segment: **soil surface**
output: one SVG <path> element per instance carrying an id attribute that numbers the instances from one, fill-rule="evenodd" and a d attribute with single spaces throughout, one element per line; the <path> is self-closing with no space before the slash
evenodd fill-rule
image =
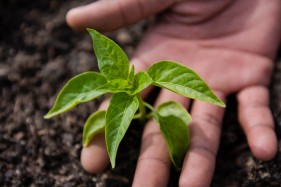
<path id="1" fill-rule="evenodd" d="M 49 120 L 44 120 L 43 117 L 53 104 L 57 93 L 66 82 L 73 76 L 86 71 L 97 70 L 97 65 L 92 50 L 92 44 L 88 34 L 78 33 L 73 32 L 65 23 L 65 14 L 67 10 L 80 4 L 79 0 L 64 1 L 60 0 L 8 0 L 0 2 L 0 172 L 0 186 L 10 187 L 35 186 L 64 186 L 68 187 L 89 186 L 106 187 L 131 186 L 133 176 L 138 155 L 142 126 L 138 124 L 132 124 L 119 150 L 117 161 L 117 166 L 115 170 L 109 168 L 103 173 L 96 175 L 85 173 L 80 164 L 81 138 L 83 125 L 89 115 L 96 110 L 102 98 L 86 104 L 81 105 L 67 113 Z M 224 121 L 224 126 L 214 179 L 212 183 L 212 187 L 266 187 L 281 186 L 281 145 L 277 155 L 272 161 L 266 162 L 258 161 L 252 157 L 244 136 L 239 126 L 236 113 L 237 108 L 235 97 L 231 95 L 228 102 L 228 106 Z M 271 108 L 275 118 L 277 133 L 281 144 L 281 56 L 279 53 L 271 86 Z M 130 57 L 146 26 L 145 22 L 126 28 L 109 35 L 122 46 Z M 172 169 L 169 186 L 177 186 L 179 173 Z"/>

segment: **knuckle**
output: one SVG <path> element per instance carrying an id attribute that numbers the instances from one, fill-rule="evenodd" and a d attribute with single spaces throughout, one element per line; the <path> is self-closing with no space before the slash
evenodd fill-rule
<path id="1" fill-rule="evenodd" d="M 264 62 L 266 63 L 264 63 L 257 67 L 259 67 L 259 72 L 264 75 L 264 74 L 268 74 L 272 72 L 274 65 L 272 62 L 266 61 Z"/>
<path id="2" fill-rule="evenodd" d="M 271 78 L 271 76 L 270 76 L 272 73 L 274 65 L 270 60 L 263 60 L 263 61 L 257 64 L 255 68 L 256 68 L 256 72 L 255 73 L 251 73 L 253 76 L 254 81 L 253 79 L 252 81 L 257 84 L 259 83 L 266 86 L 269 85 Z M 262 75 L 267 75 L 265 76 L 260 76 Z"/>
<path id="3" fill-rule="evenodd" d="M 219 128 L 221 123 L 221 119 L 220 121 L 214 114 L 208 113 L 204 113 L 206 114 L 202 114 L 193 116 L 193 122 L 196 123 L 211 124 Z"/>
<path id="4" fill-rule="evenodd" d="M 273 123 L 267 124 L 269 123 L 254 122 L 256 123 L 254 123 L 248 127 L 248 131 L 253 132 L 261 129 L 265 130 L 266 129 L 273 130 L 274 132 L 274 127 Z"/>
<path id="5" fill-rule="evenodd" d="M 163 165 L 169 169 L 171 165 L 171 163 L 169 159 L 160 158 L 156 157 L 154 157 L 150 156 L 152 157 L 145 156 L 147 157 L 142 156 L 140 158 L 139 156 L 138 162 L 147 162 L 152 164 L 153 163 L 158 165 L 160 165 L 158 164 Z"/>
<path id="6" fill-rule="evenodd" d="M 216 158 L 216 150 L 215 152 L 213 147 L 206 144 L 207 143 L 202 144 L 202 143 L 200 144 L 195 144 L 191 145 L 190 150 L 188 151 L 198 152 L 204 155 L 208 158 L 212 160 L 215 160 Z"/>
<path id="7" fill-rule="evenodd" d="M 204 187 L 209 186 L 203 182 L 205 180 L 201 181 L 203 180 L 197 180 L 192 178 L 188 178 L 183 176 L 181 176 L 179 180 L 179 187 Z"/>
<path id="8" fill-rule="evenodd" d="M 242 107 L 249 107 L 253 108 L 267 106 L 269 102 L 269 91 L 267 87 L 260 85 L 258 86 L 254 86 L 248 87 L 248 88 L 241 91 L 240 92 L 237 96 L 238 101 Z"/>

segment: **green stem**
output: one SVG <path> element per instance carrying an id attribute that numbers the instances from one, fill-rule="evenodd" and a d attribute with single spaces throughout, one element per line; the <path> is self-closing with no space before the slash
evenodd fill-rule
<path id="1" fill-rule="evenodd" d="M 141 119 L 141 113 L 138 113 L 134 115 L 133 119 Z"/>
<path id="2" fill-rule="evenodd" d="M 144 104 L 144 102 L 141 97 L 140 94 L 137 94 L 137 97 L 139 101 L 139 105 L 140 117 L 141 120 L 144 120 L 146 116 L 146 110 Z"/>
<path id="3" fill-rule="evenodd" d="M 145 119 L 149 119 L 153 117 L 155 115 L 153 114 L 155 113 L 151 112 L 147 114 L 146 113 Z M 141 119 L 141 115 L 142 117 L 141 113 L 139 113 L 135 114 L 136 115 L 132 118 L 135 120 L 136 119 Z"/>
<path id="4" fill-rule="evenodd" d="M 151 111 L 150 113 L 146 115 L 146 119 L 149 119 L 153 117 L 154 115 L 153 111 L 152 113 Z"/>
<path id="5" fill-rule="evenodd" d="M 145 107 L 149 108 L 152 112 L 156 112 L 156 111 L 153 106 L 146 102 L 143 103 Z"/>

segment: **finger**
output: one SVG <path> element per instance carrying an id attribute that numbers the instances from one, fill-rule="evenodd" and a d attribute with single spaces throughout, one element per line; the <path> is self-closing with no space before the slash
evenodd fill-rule
<path id="1" fill-rule="evenodd" d="M 247 137 L 248 142 L 251 149 L 253 153 L 258 159 L 263 160 L 269 160 L 273 158 L 277 151 L 277 140 L 276 135 L 274 129 L 274 123 L 273 118 L 271 112 L 269 108 L 269 92 L 267 88 L 263 86 L 255 86 L 247 88 L 239 92 L 238 96 L 239 110 L 239 119 Z"/>
<path id="2" fill-rule="evenodd" d="M 171 165 L 166 143 L 160 131 L 159 125 L 152 121 L 150 121 L 145 127 L 143 134 L 140 154 L 133 182 L 133 186 L 166 186 L 169 178 L 169 174 L 170 166 Z M 156 102 L 156 106 L 163 102 L 169 100 L 174 100 L 182 104 L 187 107 L 189 102 L 188 99 L 166 90 L 162 90 Z"/>
<path id="3" fill-rule="evenodd" d="M 92 27 L 102 32 L 107 31 L 111 31 L 120 28 L 120 27 L 130 25 L 150 16 L 154 14 L 163 10 L 173 3 L 173 0 L 119 0 L 105 0 L 101 1 L 98 1 L 88 5 L 75 8 L 71 10 L 67 13 L 66 19 L 69 26 L 77 30 L 84 30 L 88 27 Z"/>
<path id="4" fill-rule="evenodd" d="M 184 186 L 201 187 L 210 186 L 211 181 L 215 167 L 216 156 L 219 144 L 220 137 L 221 131 L 221 123 L 224 113 L 224 109 L 216 106 L 209 103 L 204 103 L 199 101 L 195 101 L 192 107 L 191 115 L 192 117 L 192 121 L 189 127 L 190 127 L 191 140 L 189 149 L 185 157 L 179 182 L 179 186 Z M 217 94 L 220 98 L 224 98 L 224 94 L 219 93 Z"/>
<path id="5" fill-rule="evenodd" d="M 81 164 L 83 168 L 87 171 L 91 173 L 99 173 L 106 169 L 108 167 L 109 163 L 109 159 L 106 147 L 104 133 L 100 133 L 93 139 L 88 147 L 83 147 L 81 154 Z M 147 68 L 147 65 L 141 61 L 136 58 L 132 59 L 132 64 L 134 64 L 136 73 L 137 72 L 143 70 Z M 99 110 L 106 110 L 108 107 L 109 103 L 109 99 L 108 99 L 101 103 Z M 149 93 L 151 89 L 147 89 L 142 93 L 142 97 L 146 97 Z"/>

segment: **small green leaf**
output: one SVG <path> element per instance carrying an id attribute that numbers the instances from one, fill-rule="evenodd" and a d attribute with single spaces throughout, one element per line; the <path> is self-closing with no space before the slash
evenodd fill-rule
<path id="1" fill-rule="evenodd" d="M 134 84 L 135 90 L 132 95 L 134 95 L 140 92 L 146 88 L 151 84 L 153 83 L 153 81 L 150 77 L 146 72 L 140 72 L 136 74 L 134 80 Z"/>
<path id="2" fill-rule="evenodd" d="M 130 93 L 134 88 L 132 84 L 127 80 L 119 79 L 114 79 L 116 80 L 112 80 L 108 82 L 108 83 L 103 86 L 99 88 L 99 90 L 107 92 L 115 93 L 122 92 Z"/>
<path id="3" fill-rule="evenodd" d="M 175 116 L 171 115 L 172 116 L 166 116 L 164 117 L 160 116 L 156 117 L 158 118 L 157 120 L 160 125 L 160 129 L 168 146 L 169 154 L 172 161 L 174 165 L 177 169 L 180 169 L 182 164 L 183 158 L 187 150 L 189 143 L 189 131 L 185 123 L 179 118 Z"/>
<path id="4" fill-rule="evenodd" d="M 91 36 L 93 41 L 94 50 L 97 58 L 99 68 L 102 73 L 108 80 L 119 79 L 126 79 L 128 78 L 129 70 L 129 61 L 126 54 L 124 52 L 115 42 L 108 38 L 102 35 L 96 31 L 92 29 L 87 29 Z"/>
<path id="5" fill-rule="evenodd" d="M 172 115 L 177 116 L 177 117 L 182 119 L 185 124 L 189 124 L 190 123 L 192 118 L 185 108 L 180 104 L 174 101 L 166 101 L 168 102 L 161 103 L 157 109 L 160 115 L 163 116 L 168 116 Z"/>
<path id="6" fill-rule="evenodd" d="M 136 96 L 130 96 L 125 93 L 117 93 L 112 96 L 106 115 L 106 119 L 105 134 L 106 144 L 112 167 L 113 169 L 115 166 L 115 161 L 118 148 L 118 147 L 126 132 L 138 108 L 139 104 L 138 100 Z"/>
<path id="7" fill-rule="evenodd" d="M 59 114 L 63 113 L 73 108 L 77 105 L 81 103 L 89 101 L 105 93 L 104 91 L 100 91 L 98 88 L 106 84 L 107 82 L 106 78 L 102 75 L 98 73 L 94 72 L 87 72 L 78 75 L 69 80 L 65 86 L 62 89 L 58 95 L 55 103 L 51 110 L 43 117 L 47 119 Z"/>
<path id="8" fill-rule="evenodd" d="M 184 108 L 176 102 L 171 101 L 161 104 L 158 108 L 158 114 L 154 115 L 156 119 L 160 125 L 160 129 L 166 142 L 167 143 L 170 157 L 174 165 L 177 169 L 181 168 L 181 165 L 185 154 L 189 145 L 190 141 L 189 129 L 187 125 L 191 120 L 190 116 Z"/>
<path id="9" fill-rule="evenodd" d="M 174 92 L 193 99 L 197 99 L 202 101 L 209 102 L 222 107 L 225 107 L 225 104 L 217 97 L 203 80 L 192 70 L 184 66 L 174 62 L 168 61 L 162 61 L 152 65 L 147 72 L 149 76 L 153 79 L 154 85 L 168 89 Z"/>
<path id="10" fill-rule="evenodd" d="M 132 65 L 128 78 L 129 81 L 133 83 L 134 79 L 135 74 L 134 76 L 135 73 L 135 70 L 134 65 Z"/>
<path id="11" fill-rule="evenodd" d="M 84 126 L 83 131 L 83 146 L 86 147 L 87 147 L 96 134 L 100 133 L 100 132 L 104 131 L 105 123 L 105 117 L 106 111 L 98 111 L 94 113 L 87 119 L 87 120 Z"/>

